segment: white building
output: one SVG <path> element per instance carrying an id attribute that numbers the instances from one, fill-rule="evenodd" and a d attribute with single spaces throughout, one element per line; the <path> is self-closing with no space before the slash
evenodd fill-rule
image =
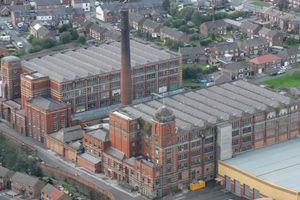
<path id="1" fill-rule="evenodd" d="M 90 6 L 90 1 L 88 0 L 72 0 L 71 3 L 72 7 L 75 8 L 82 8 L 85 12 L 89 12 L 90 10 L 91 4 Z"/>

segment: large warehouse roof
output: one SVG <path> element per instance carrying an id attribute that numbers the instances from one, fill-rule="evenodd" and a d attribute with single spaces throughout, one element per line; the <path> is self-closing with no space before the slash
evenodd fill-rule
<path id="1" fill-rule="evenodd" d="M 291 104 L 292 100 L 291 98 L 266 89 L 242 80 L 211 87 L 204 89 L 182 93 L 167 97 L 163 99 L 158 99 L 138 104 L 133 105 L 129 107 L 122 108 L 122 111 L 133 117 L 137 118 L 141 117 L 145 120 L 151 122 L 153 116 L 157 109 L 164 105 L 173 110 L 176 117 L 176 124 L 179 129 L 188 130 L 194 127 L 203 127 L 207 124 L 215 124 L 221 121 L 225 121 L 230 119 L 230 117 L 240 117 L 245 114 L 253 114 L 256 112 L 265 110 L 269 107 L 275 108 L 282 104 L 283 105 Z"/>
<path id="2" fill-rule="evenodd" d="M 277 144 L 259 149 L 241 154 L 234 158 L 224 161 L 226 163 L 238 169 L 251 175 L 261 179 L 272 184 L 277 185 L 292 191 L 300 192 L 300 186 L 299 182 L 300 178 L 300 137 L 283 143 Z"/>
<path id="3" fill-rule="evenodd" d="M 121 42 L 114 42 L 107 44 L 103 44 L 99 46 L 90 47 L 86 49 L 83 48 L 67 52 L 44 56 L 40 58 L 35 58 L 27 61 L 23 61 L 22 65 L 34 71 L 37 71 L 42 74 L 48 76 L 52 79 L 58 82 L 63 82 L 98 74 L 105 73 L 116 70 L 119 70 L 121 65 Z M 176 58 L 176 55 L 160 49 L 132 40 L 130 44 L 131 48 L 131 63 L 132 67 L 141 66 L 147 64 Z"/>

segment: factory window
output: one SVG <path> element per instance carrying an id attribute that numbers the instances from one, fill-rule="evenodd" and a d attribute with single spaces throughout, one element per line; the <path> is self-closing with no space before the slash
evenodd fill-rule
<path id="1" fill-rule="evenodd" d="M 163 64 L 159 64 L 159 71 L 161 71 L 165 69 L 167 69 L 167 67 L 168 67 L 166 63 L 161 63 Z"/>
<path id="2" fill-rule="evenodd" d="M 120 80 L 120 73 L 116 73 L 118 74 L 113 74 L 111 78 L 112 81 L 116 81 Z"/>
<path id="3" fill-rule="evenodd" d="M 89 103 L 88 106 L 88 110 L 90 110 L 96 108 L 96 103 Z"/>
<path id="4" fill-rule="evenodd" d="M 79 81 L 75 82 L 75 88 L 82 88 L 84 85 L 84 81 Z"/>
<path id="5" fill-rule="evenodd" d="M 261 130 L 263 130 L 265 128 L 265 124 L 263 123 L 259 123 L 261 124 L 255 124 L 254 126 L 254 130 L 255 132 Z"/>
<path id="6" fill-rule="evenodd" d="M 281 109 L 279 113 L 279 116 L 282 116 L 288 114 L 288 110 L 286 109 Z"/>
<path id="7" fill-rule="evenodd" d="M 287 127 L 283 126 L 285 127 L 280 127 L 279 130 L 279 134 L 283 134 L 287 132 Z"/>
<path id="8" fill-rule="evenodd" d="M 100 93 L 100 99 L 104 99 L 109 98 L 109 92 L 104 92 Z"/>
<path id="9" fill-rule="evenodd" d="M 178 165 L 178 169 L 182 170 L 183 169 L 187 168 L 187 163 L 181 163 Z"/>
<path id="10" fill-rule="evenodd" d="M 252 128 L 251 127 L 247 127 L 243 129 L 243 134 L 246 134 L 251 132 L 252 130 Z"/>
<path id="11" fill-rule="evenodd" d="M 292 123 L 294 124 L 290 124 L 289 129 L 292 130 L 298 129 L 299 127 L 298 123 Z"/>
<path id="12" fill-rule="evenodd" d="M 200 164 L 201 160 L 200 162 L 200 159 L 196 159 L 192 160 L 192 165 L 195 165 Z"/>
<path id="13" fill-rule="evenodd" d="M 236 145 L 239 144 L 239 140 L 233 140 L 232 143 L 232 145 Z"/>
<path id="14" fill-rule="evenodd" d="M 162 77 L 167 75 L 168 73 L 167 72 L 169 71 L 165 70 L 167 71 L 161 71 L 158 73 L 158 77 Z"/>
<path id="15" fill-rule="evenodd" d="M 272 136 L 275 135 L 275 130 L 273 129 L 269 130 L 267 130 L 266 133 L 267 138 L 268 136 Z"/>
<path id="16" fill-rule="evenodd" d="M 92 86 L 97 84 L 97 78 L 91 78 L 93 79 L 89 79 L 88 82 L 88 86 Z"/>
<path id="17" fill-rule="evenodd" d="M 85 97 L 78 97 L 75 99 L 75 103 L 78 104 L 84 103 L 86 99 Z"/>
<path id="18" fill-rule="evenodd" d="M 187 153 L 183 153 L 185 154 L 178 154 L 178 160 L 188 159 L 187 158 Z"/>
<path id="19" fill-rule="evenodd" d="M 167 158 L 166 160 L 166 164 L 172 164 L 172 159 L 171 158 Z"/>
<path id="20" fill-rule="evenodd" d="M 232 131 L 232 137 L 238 136 L 240 131 L 239 130 L 236 130 Z"/>
<path id="21" fill-rule="evenodd" d="M 258 122 L 265 120 L 265 118 L 264 114 L 260 114 L 260 115 L 255 116 L 255 121 Z"/>
<path id="22" fill-rule="evenodd" d="M 188 144 L 182 144 L 184 145 L 179 145 L 178 148 L 178 152 L 183 151 L 188 149 Z"/>
<path id="23" fill-rule="evenodd" d="M 200 154 L 200 150 L 194 150 L 196 151 L 192 151 L 192 155 L 193 157 L 201 155 Z"/>
<path id="24" fill-rule="evenodd" d="M 252 117 L 250 117 L 242 119 L 242 126 L 246 126 L 251 124 L 252 122 Z"/>
<path id="25" fill-rule="evenodd" d="M 192 148 L 197 147 L 199 147 L 201 144 L 201 140 L 198 140 L 191 143 Z"/>
<path id="26" fill-rule="evenodd" d="M 150 79 L 154 79 L 155 77 L 155 73 L 150 73 L 152 74 L 147 74 L 146 79 L 149 80 Z"/>
<path id="27" fill-rule="evenodd" d="M 212 152 L 214 150 L 214 146 L 208 146 L 210 147 L 205 147 L 204 152 L 207 153 Z"/>
<path id="28" fill-rule="evenodd" d="M 65 128 L 65 114 L 63 111 L 61 114 L 61 127 L 64 128 Z"/>
<path id="29" fill-rule="evenodd" d="M 243 142 L 247 142 L 252 141 L 252 137 L 250 136 L 245 136 L 247 137 L 243 137 L 242 140 Z"/>
<path id="30" fill-rule="evenodd" d="M 240 127 L 240 122 L 238 121 L 234 121 L 232 124 L 232 129 L 236 129 Z"/>
<path id="31" fill-rule="evenodd" d="M 206 162 L 210 162 L 214 161 L 214 156 L 213 155 L 205 157 L 205 162 L 208 163 Z"/>
<path id="32" fill-rule="evenodd" d="M 263 133 L 256 133 L 255 136 L 255 140 L 259 140 L 263 138 Z"/>
<path id="33" fill-rule="evenodd" d="M 112 88 L 119 88 L 120 86 L 120 81 L 114 81 L 116 82 L 112 82 L 111 86 L 112 84 Z"/>
<path id="34" fill-rule="evenodd" d="M 95 101 L 97 99 L 97 95 L 95 94 L 91 94 L 93 95 L 88 95 L 88 101 Z"/>
<path id="35" fill-rule="evenodd" d="M 171 154 L 172 152 L 172 150 L 173 149 L 169 148 L 165 150 L 166 155 L 167 154 Z"/>
<path id="36" fill-rule="evenodd" d="M 205 144 L 208 144 L 213 143 L 214 139 L 213 137 L 209 137 L 211 138 L 206 138 L 205 140 Z"/>
<path id="37" fill-rule="evenodd" d="M 292 113 L 290 116 L 291 121 L 294 121 L 292 122 L 297 121 L 299 120 L 299 113 L 298 112 L 296 113 Z"/>
<path id="38" fill-rule="evenodd" d="M 276 112 L 274 111 L 269 113 L 268 112 L 267 119 L 271 119 L 275 117 L 276 117 Z"/>
<path id="39" fill-rule="evenodd" d="M 267 121 L 266 128 L 273 128 L 275 125 L 276 127 L 277 121 L 275 120 L 270 120 L 272 121 Z"/>
<path id="40" fill-rule="evenodd" d="M 147 72 L 154 72 L 156 70 L 154 65 L 150 66 L 149 66 L 146 68 Z"/>
<path id="41" fill-rule="evenodd" d="M 106 76 L 102 76 L 99 78 L 100 82 L 101 83 L 105 83 L 109 81 L 109 75 L 104 75 Z"/>

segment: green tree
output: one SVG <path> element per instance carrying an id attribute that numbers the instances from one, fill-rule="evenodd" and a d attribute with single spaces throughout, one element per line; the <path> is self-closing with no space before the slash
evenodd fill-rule
<path id="1" fill-rule="evenodd" d="M 195 9 L 193 7 L 187 6 L 189 7 L 184 7 L 184 8 L 180 10 L 180 16 L 187 21 L 190 21 Z"/>
<path id="2" fill-rule="evenodd" d="M 69 24 L 64 24 L 59 28 L 59 32 L 62 33 L 69 30 L 69 29 L 73 27 L 72 26 L 69 22 Z"/>
<path id="3" fill-rule="evenodd" d="M 194 25 L 198 27 L 201 23 L 202 19 L 201 17 L 201 13 L 198 11 L 194 11 L 192 16 L 191 19 L 191 20 L 194 24 Z"/>
<path id="4" fill-rule="evenodd" d="M 170 0 L 163 0 L 162 6 L 165 11 L 170 12 Z"/>
<path id="5" fill-rule="evenodd" d="M 79 35 L 76 29 L 72 28 L 70 29 L 69 30 L 69 31 L 72 37 L 72 40 L 77 40 L 79 36 Z"/>
<path id="6" fill-rule="evenodd" d="M 60 39 L 61 43 L 66 44 L 71 42 L 72 40 L 72 36 L 70 32 L 64 31 L 66 32 L 64 32 L 60 35 Z"/>
<path id="7" fill-rule="evenodd" d="M 289 4 L 287 0 L 279 0 L 277 5 L 280 11 L 281 9 L 281 11 L 284 10 L 288 9 L 288 4 Z"/>
<path id="8" fill-rule="evenodd" d="M 78 39 L 78 42 L 81 44 L 85 44 L 86 42 L 86 38 L 84 37 L 86 36 L 80 35 Z"/>

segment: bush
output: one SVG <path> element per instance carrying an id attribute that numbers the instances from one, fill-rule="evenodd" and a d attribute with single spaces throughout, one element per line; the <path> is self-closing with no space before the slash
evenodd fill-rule
<path id="1" fill-rule="evenodd" d="M 86 39 L 85 36 L 81 35 L 80 37 L 79 35 L 78 42 L 81 44 L 85 44 L 86 43 Z"/>
<path id="2" fill-rule="evenodd" d="M 64 31 L 66 32 L 64 32 L 60 35 L 60 39 L 61 43 L 66 44 L 71 42 L 72 40 L 72 36 L 70 32 Z"/>
<path id="3" fill-rule="evenodd" d="M 213 41 L 209 38 L 204 39 L 200 40 L 200 44 L 203 46 L 208 46 L 208 44 L 209 44 Z"/>

